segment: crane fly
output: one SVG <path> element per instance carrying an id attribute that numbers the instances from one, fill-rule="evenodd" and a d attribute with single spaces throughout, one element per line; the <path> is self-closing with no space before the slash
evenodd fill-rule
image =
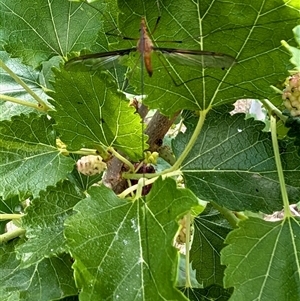
<path id="1" fill-rule="evenodd" d="M 141 30 L 141 34 L 138 40 L 136 47 L 112 51 L 90 54 L 80 56 L 73 58 L 66 62 L 65 67 L 66 70 L 74 71 L 78 70 L 77 67 L 85 67 L 85 71 L 92 71 L 101 68 L 106 68 L 121 56 L 128 55 L 133 52 L 139 52 L 143 59 L 145 68 L 150 78 L 153 74 L 152 61 L 151 62 L 153 52 L 162 53 L 165 57 L 176 60 L 177 64 L 194 66 L 211 67 L 224 69 L 232 66 L 236 62 L 235 58 L 229 55 L 221 53 L 207 51 L 197 50 L 180 49 L 172 48 L 156 47 L 149 35 L 144 17 L 142 17 L 140 25 Z"/>

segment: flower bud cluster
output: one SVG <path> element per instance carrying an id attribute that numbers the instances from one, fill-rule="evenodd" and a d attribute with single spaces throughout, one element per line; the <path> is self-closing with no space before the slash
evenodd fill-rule
<path id="1" fill-rule="evenodd" d="M 283 98 L 285 107 L 290 111 L 290 115 L 294 117 L 296 116 L 300 116 L 300 73 L 296 73 L 288 78 L 286 82 L 286 86 L 283 92 L 282 97 Z"/>

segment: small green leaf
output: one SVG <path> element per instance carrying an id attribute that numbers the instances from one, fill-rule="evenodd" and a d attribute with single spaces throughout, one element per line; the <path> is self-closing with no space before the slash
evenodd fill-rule
<path id="1" fill-rule="evenodd" d="M 12 118 L 12 121 L 1 121 L 0 126 L 0 193 L 5 199 L 17 194 L 21 199 L 33 194 L 38 195 L 39 191 L 46 189 L 47 186 L 56 185 L 57 182 L 65 178 L 69 172 L 73 169 L 74 161 L 60 154 L 55 145 L 56 134 L 52 127 L 52 122 L 45 116 L 38 116 L 31 113 L 28 117 L 23 115 Z"/>
<path id="2" fill-rule="evenodd" d="M 77 150 L 83 147 L 90 148 L 97 148 L 97 146 L 108 147 L 112 146 L 124 152 L 134 160 L 139 160 L 142 156 L 143 151 L 146 147 L 145 141 L 148 139 L 142 132 L 141 120 L 133 107 L 129 106 L 123 94 L 116 92 L 116 88 L 114 84 L 110 83 L 107 76 L 99 73 L 99 77 L 94 74 L 82 73 L 78 72 L 74 73 L 63 70 L 59 71 L 55 70 L 56 81 L 53 85 L 56 92 L 51 94 L 55 101 L 52 102 L 55 107 L 56 111 L 48 113 L 56 120 L 56 128 L 59 132 L 62 140 L 70 150 Z"/>
<path id="3" fill-rule="evenodd" d="M 146 203 L 140 199 L 133 202 L 119 199 L 108 189 L 104 187 L 92 187 L 89 191 L 90 197 L 77 204 L 75 209 L 79 212 L 67 220 L 65 234 L 67 238 L 71 253 L 75 260 L 74 266 L 76 281 L 81 289 L 81 300 L 128 300 L 186 300 L 182 294 L 174 288 L 176 275 L 178 258 L 178 252 L 173 246 L 173 240 L 178 229 L 177 219 L 198 203 L 194 195 L 186 189 L 176 189 L 175 182 L 170 179 L 163 181 L 159 179 L 153 186 L 150 193 L 146 198 Z"/>
<path id="4" fill-rule="evenodd" d="M 69 255 L 65 255 L 44 260 L 37 264 L 28 268 L 22 269 L 20 267 L 20 262 L 16 257 L 14 250 L 15 244 L 16 241 L 0 246 L 0 284 L 1 282 L 0 291 L 1 300 L 7 301 L 19 300 L 26 301 L 56 300 L 66 296 L 76 295 L 78 291 L 75 285 L 73 277 L 73 271 L 71 267 L 71 259 Z"/>
<path id="5" fill-rule="evenodd" d="M 18 256 L 22 260 L 21 265 L 22 268 L 35 264 L 47 257 L 47 258 L 56 256 L 67 251 L 65 240 L 63 234 L 64 226 L 64 222 L 67 217 L 73 214 L 73 208 L 75 204 L 84 198 L 84 194 L 77 191 L 67 180 L 56 187 L 49 187 L 46 192 L 41 192 L 38 198 L 33 199 L 29 207 L 27 208 L 25 217 L 21 219 L 23 220 L 22 227 L 26 229 L 26 237 L 28 240 L 17 248 Z"/>
<path id="6" fill-rule="evenodd" d="M 225 242 L 229 245 L 223 249 L 221 253 L 221 259 L 222 263 L 227 265 L 225 272 L 225 287 L 234 287 L 234 292 L 230 300 L 234 301 L 247 300 L 251 301 L 255 300 L 266 301 L 272 300 L 276 301 L 287 300 L 300 300 L 300 220 L 295 218 L 286 218 L 285 220 L 277 222 L 267 222 L 260 219 L 250 218 L 250 219 L 240 223 L 240 228 L 231 232 Z"/>
<path id="7" fill-rule="evenodd" d="M 267 213 L 282 209 L 282 201 L 280 188 L 271 141 L 270 133 L 261 132 L 264 126 L 262 122 L 255 121 L 251 119 L 244 120 L 244 114 L 229 115 L 221 106 L 218 111 L 210 110 L 201 133 L 198 137 L 196 142 L 183 164 L 182 169 L 186 182 L 186 187 L 191 189 L 199 198 L 207 201 L 211 200 L 231 210 L 242 211 L 247 210 L 255 212 L 261 211 Z M 300 191 L 300 159 L 297 153 L 297 148 L 287 142 L 286 150 L 282 155 L 282 161 L 290 202 L 298 202 Z M 187 131 L 177 136 L 173 146 L 175 154 L 179 156 L 188 143 L 198 118 L 192 118 L 187 121 Z"/>

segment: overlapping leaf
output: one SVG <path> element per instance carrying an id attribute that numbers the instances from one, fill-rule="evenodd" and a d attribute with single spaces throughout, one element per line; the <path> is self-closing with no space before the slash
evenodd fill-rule
<path id="1" fill-rule="evenodd" d="M 196 280 L 205 287 L 209 287 L 211 285 L 216 285 L 223 286 L 224 268 L 226 268 L 220 264 L 220 254 L 225 239 L 231 228 L 226 220 L 222 217 L 218 211 L 214 210 L 211 205 L 206 208 L 205 212 L 198 216 L 194 221 L 195 227 L 194 238 L 192 248 L 190 254 L 193 269 L 196 269 Z"/>
<path id="2" fill-rule="evenodd" d="M 235 287 L 234 292 L 230 300 L 237 301 L 243 300 L 247 301 L 258 300 L 264 301 L 271 300 L 277 301 L 286 300 L 298 300 L 300 296 L 300 242 L 299 238 L 300 234 L 300 219 L 288 218 L 283 221 L 275 222 L 266 222 L 257 218 L 252 218 L 244 222 L 240 223 L 240 228 L 234 231 L 227 237 L 226 242 L 228 245 L 222 252 L 222 263 L 227 265 L 225 272 L 225 287 Z"/>
<path id="3" fill-rule="evenodd" d="M 217 111 L 211 111 L 208 115 L 204 127 L 193 148 L 184 162 L 182 168 L 187 187 L 191 189 L 200 198 L 206 200 L 213 200 L 219 204 L 232 210 L 241 211 L 245 210 L 271 212 L 281 209 L 282 205 L 281 193 L 273 153 L 270 134 L 261 131 L 264 126 L 263 122 L 257 122 L 252 119 L 244 120 L 244 114 L 229 115 L 225 113 L 224 107 Z M 300 162 L 296 148 L 289 142 L 281 156 L 290 202 L 295 202 L 299 201 L 300 185 Z M 186 145 L 197 122 L 197 117 L 187 123 L 188 129 L 185 134 L 178 135 L 173 146 L 176 155 L 181 154 Z"/>
<path id="4" fill-rule="evenodd" d="M 15 195 L 19 195 L 21 199 L 29 195 L 38 195 L 39 191 L 46 189 L 47 186 L 54 185 L 59 181 L 65 178 L 69 172 L 73 169 L 74 161 L 60 154 L 59 150 L 55 146 L 55 141 L 56 135 L 51 122 L 46 116 L 39 116 L 31 114 L 28 116 L 22 115 L 19 117 L 12 118 L 12 121 L 1 121 L 0 126 L 0 193 L 5 199 Z"/>
<path id="5" fill-rule="evenodd" d="M 176 259 L 178 255 L 176 249 L 171 245 L 179 225 L 174 221 L 185 212 L 198 203 L 194 195 L 185 189 L 176 189 L 174 181 L 170 179 L 164 181 L 158 180 L 153 187 L 145 202 L 141 199 L 134 202 L 119 199 L 108 189 L 104 187 L 94 187 L 89 191 L 90 197 L 78 204 L 75 209 L 79 212 L 67 220 L 65 233 L 69 243 L 71 253 L 75 260 L 74 266 L 76 281 L 82 289 L 81 294 L 82 300 L 117 300 L 186 300 L 182 294 L 174 288 L 176 273 Z"/>
<path id="6" fill-rule="evenodd" d="M 56 124 L 56 128 L 60 132 L 62 141 L 67 144 L 68 149 L 76 150 L 84 147 L 95 148 L 112 146 L 124 152 L 134 160 L 142 159 L 142 152 L 147 146 L 141 142 L 148 140 L 142 136 L 142 128 L 141 121 L 134 108 L 128 105 L 124 95 L 115 91 L 115 85 L 109 82 L 106 76 L 102 75 L 102 79 L 97 76 L 84 73 L 74 73 L 61 70 L 60 72 L 56 71 L 56 81 L 53 85 L 55 89 L 56 93 L 52 95 L 55 100 L 53 103 L 57 111 L 49 113 L 54 117 Z"/>

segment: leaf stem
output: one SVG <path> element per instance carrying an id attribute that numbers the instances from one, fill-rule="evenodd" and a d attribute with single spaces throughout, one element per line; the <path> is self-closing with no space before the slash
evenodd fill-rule
<path id="1" fill-rule="evenodd" d="M 285 217 L 289 217 L 293 216 L 290 209 L 289 204 L 288 196 L 286 188 L 284 176 L 280 156 L 278 142 L 276 127 L 276 119 L 274 115 L 270 113 L 270 117 L 271 123 L 270 121 L 271 129 L 271 135 L 273 148 L 275 159 L 279 180 L 280 188 L 282 196 L 284 208 L 284 215 Z"/>
<path id="2" fill-rule="evenodd" d="M 83 148 L 79 150 L 75 151 L 69 151 L 63 148 L 59 148 L 60 152 L 64 154 L 65 155 L 73 154 L 86 155 L 98 155 L 98 153 L 96 149 L 91 149 Z"/>
<path id="3" fill-rule="evenodd" d="M 116 151 L 111 147 L 110 147 L 106 150 L 111 153 L 116 157 L 122 162 L 128 166 L 130 170 L 130 171 L 134 172 L 134 167 L 132 163 Z"/>
<path id="4" fill-rule="evenodd" d="M 1 235 L 0 236 L 0 244 L 1 244 L 8 241 L 20 236 L 24 234 L 25 234 L 26 230 L 21 228 L 17 228 L 19 229 L 16 229 L 12 231 L 10 231 Z"/>
<path id="5" fill-rule="evenodd" d="M 186 217 L 186 240 L 185 244 L 186 252 L 185 257 L 186 255 L 185 266 L 186 277 L 185 286 L 187 288 L 192 288 L 191 280 L 190 275 L 190 246 L 191 228 L 191 212 L 188 212 L 185 217 Z"/>
<path id="6" fill-rule="evenodd" d="M 21 214 L 0 214 L 0 220 L 7 220 L 18 219 L 22 217 L 23 216 L 25 215 Z"/>
<path id="7" fill-rule="evenodd" d="M 26 101 L 13 97 L 6 95 L 0 94 L 0 99 L 6 101 L 7 101 L 21 105 L 25 106 L 30 107 L 39 111 L 43 111 L 44 112 L 45 110 L 37 104 Z"/>
<path id="8" fill-rule="evenodd" d="M 123 178 L 134 179 L 141 179 L 146 175 L 150 175 L 155 176 L 150 179 L 145 180 L 142 182 L 144 186 L 154 183 L 158 178 L 160 176 L 157 174 L 128 174 L 124 174 Z M 126 196 L 127 195 L 137 190 L 139 184 L 136 184 L 131 186 L 118 195 L 119 198 L 125 198 Z M 163 180 L 164 179 L 168 177 L 171 177 L 181 175 L 181 171 L 180 170 L 177 170 L 163 174 L 159 173 Z M 136 177 L 129 177 L 130 175 L 134 176 L 138 176 Z M 126 175 L 127 175 L 129 176 L 127 177 Z"/>
<path id="9" fill-rule="evenodd" d="M 185 159 L 191 150 L 195 143 L 201 131 L 204 124 L 205 119 L 208 112 L 210 111 L 211 107 L 208 107 L 207 109 L 199 111 L 199 119 L 196 127 L 187 145 L 182 153 L 176 161 L 175 163 L 167 172 L 173 171 L 179 169 L 182 163 Z"/>
<path id="10" fill-rule="evenodd" d="M 282 112 L 276 107 L 267 99 L 261 99 L 260 101 L 262 102 L 264 106 L 267 110 L 268 111 L 270 116 L 273 114 L 274 116 L 274 114 L 284 122 L 286 121 L 288 117 L 282 114 Z"/>
<path id="11" fill-rule="evenodd" d="M 19 77 L 0 59 L 0 67 L 4 69 L 14 80 L 24 88 L 26 92 L 32 96 L 38 103 L 40 108 L 40 111 L 44 111 L 47 112 L 48 110 L 52 110 L 38 95 L 31 90 L 23 80 Z"/>
<path id="12" fill-rule="evenodd" d="M 237 228 L 238 227 L 237 225 L 240 220 L 241 219 L 237 218 L 235 214 L 230 210 L 224 207 L 223 207 L 212 201 L 211 202 L 212 206 L 216 209 L 226 218 L 229 223 L 233 228 Z"/>

